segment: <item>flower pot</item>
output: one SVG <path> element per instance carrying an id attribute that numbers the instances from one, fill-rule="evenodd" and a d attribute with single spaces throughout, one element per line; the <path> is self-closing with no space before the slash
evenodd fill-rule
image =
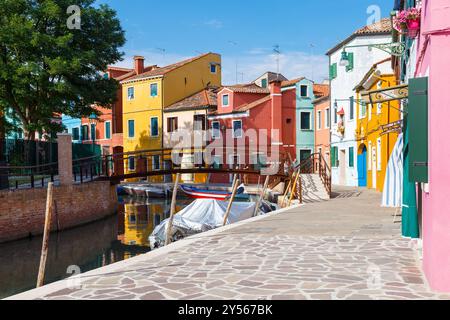
<path id="1" fill-rule="evenodd" d="M 420 19 L 415 19 L 413 20 L 409 20 L 407 21 L 408 35 L 409 38 L 416 38 L 419 32 L 420 28 Z"/>

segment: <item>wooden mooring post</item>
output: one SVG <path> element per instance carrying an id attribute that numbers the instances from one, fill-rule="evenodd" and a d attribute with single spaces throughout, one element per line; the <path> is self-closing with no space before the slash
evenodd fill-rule
<path id="1" fill-rule="evenodd" d="M 234 181 L 233 183 L 232 194 L 228 204 L 226 212 L 224 218 L 223 225 L 224 227 L 227 223 L 228 218 L 231 211 L 232 206 L 234 199 L 236 195 L 237 189 L 240 183 L 240 181 L 241 180 L 237 179 L 237 175 L 235 175 Z"/>
<path id="2" fill-rule="evenodd" d="M 48 182 L 47 199 L 46 204 L 45 221 L 42 248 L 40 261 L 38 277 L 37 282 L 37 287 L 40 287 L 44 285 L 45 273 L 46 264 L 48 252 L 48 246 L 51 227 L 52 214 L 53 208 L 53 182 Z"/>
<path id="3" fill-rule="evenodd" d="M 253 216 L 255 216 L 259 215 L 259 207 L 266 194 L 270 179 L 270 176 L 266 176 L 266 177 L 263 189 L 261 191 L 260 196 L 257 201 L 256 204 L 255 210 Z"/>
<path id="4" fill-rule="evenodd" d="M 166 235 L 165 244 L 166 246 L 170 244 L 171 242 L 171 232 L 173 225 L 173 221 L 176 209 L 176 202 L 178 186 L 180 178 L 180 173 L 177 173 L 172 196 L 171 208 L 170 212 L 170 216 L 168 224 L 166 231 Z"/>

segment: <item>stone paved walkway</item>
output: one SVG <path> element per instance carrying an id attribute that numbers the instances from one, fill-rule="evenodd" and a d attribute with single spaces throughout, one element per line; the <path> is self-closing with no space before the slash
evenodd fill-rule
<path id="1" fill-rule="evenodd" d="M 450 299 L 450 295 L 435 293 L 428 288 L 421 271 L 419 258 L 413 242 L 400 237 L 399 224 L 392 224 L 393 210 L 379 208 L 380 195 L 370 191 L 340 189 L 336 198 L 328 202 L 311 204 L 228 228 L 222 231 L 203 234 L 130 260 L 82 275 L 80 288 L 67 288 L 67 280 L 11 298 L 41 299 L 233 299 L 265 300 L 271 299 Z"/>

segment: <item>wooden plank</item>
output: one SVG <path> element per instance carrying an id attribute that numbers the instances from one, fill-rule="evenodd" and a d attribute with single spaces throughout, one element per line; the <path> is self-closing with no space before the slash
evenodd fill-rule
<path id="1" fill-rule="evenodd" d="M 237 174 L 234 179 L 233 184 L 232 194 L 228 204 L 226 212 L 224 218 L 223 225 L 224 227 L 227 223 L 228 218 L 232 207 L 233 202 L 235 198 L 238 186 L 241 180 L 237 179 Z"/>
<path id="2" fill-rule="evenodd" d="M 179 172 L 176 176 L 176 180 L 174 186 L 172 197 L 170 216 L 167 229 L 166 230 L 166 235 L 165 244 L 166 246 L 170 244 L 171 242 L 171 232 L 173 225 L 173 221 L 176 209 L 176 202 L 178 186 L 180 178 L 180 174 Z"/>

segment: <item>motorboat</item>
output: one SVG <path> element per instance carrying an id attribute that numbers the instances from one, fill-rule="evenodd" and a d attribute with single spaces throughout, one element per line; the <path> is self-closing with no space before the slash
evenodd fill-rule
<path id="1" fill-rule="evenodd" d="M 192 186 L 182 185 L 181 184 L 180 189 L 189 197 L 195 199 L 211 199 L 224 201 L 232 196 L 232 192 L 217 190 L 212 190 L 200 189 Z M 243 185 L 238 187 L 236 194 L 238 197 L 244 195 L 245 190 L 245 186 Z"/>

